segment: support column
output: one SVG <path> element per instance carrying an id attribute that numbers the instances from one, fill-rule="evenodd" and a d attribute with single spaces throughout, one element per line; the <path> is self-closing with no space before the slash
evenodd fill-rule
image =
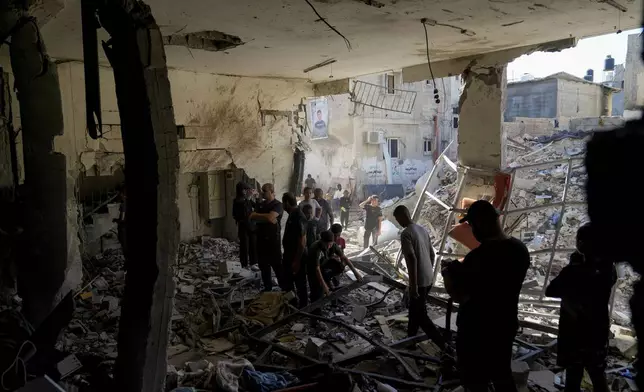
<path id="1" fill-rule="evenodd" d="M 503 132 L 503 115 L 506 81 L 506 65 L 502 66 L 480 66 L 469 68 L 463 73 L 465 80 L 465 87 L 460 99 L 460 115 L 458 137 L 458 158 L 460 163 L 466 166 L 488 169 L 501 169 L 505 163 L 505 142 Z"/>
<path id="2" fill-rule="evenodd" d="M 18 266 L 18 292 L 24 302 L 23 312 L 33 326 L 37 327 L 57 304 L 61 298 L 80 282 L 80 255 L 77 238 L 77 223 L 75 219 L 75 196 L 68 191 L 66 157 L 53 151 L 55 137 L 62 134 L 64 130 L 61 97 L 56 66 L 48 57 L 35 18 L 28 17 L 26 10 L 18 7 L 8 7 L 0 12 L 1 33 L 13 27 L 10 50 L 11 61 L 20 108 L 24 157 L 25 180 L 22 195 L 24 199 L 25 245 L 21 247 Z"/>
<path id="3" fill-rule="evenodd" d="M 98 14 L 101 24 L 112 37 L 103 47 L 113 68 L 125 158 L 125 171 L 127 194 L 127 237 L 126 262 L 127 274 L 118 337 L 118 356 L 115 367 L 115 390 L 123 392 L 162 391 L 166 374 L 166 350 L 169 334 L 169 323 L 173 307 L 174 288 L 172 266 L 175 262 L 179 236 L 177 197 L 177 177 L 179 166 L 178 142 L 162 36 L 148 6 L 140 1 L 110 0 L 99 4 Z"/>

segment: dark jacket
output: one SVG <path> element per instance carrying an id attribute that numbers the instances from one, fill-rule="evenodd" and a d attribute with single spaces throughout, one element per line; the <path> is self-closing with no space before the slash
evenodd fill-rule
<path id="1" fill-rule="evenodd" d="M 245 197 L 237 197 L 233 202 L 233 217 L 238 225 L 253 231 L 255 230 L 255 223 L 250 220 L 249 218 L 251 214 L 254 211 L 255 203 Z"/>
<path id="2" fill-rule="evenodd" d="M 616 281 L 616 271 L 613 263 L 607 262 L 586 261 L 581 253 L 575 252 L 570 257 L 570 262 L 549 285 L 546 290 L 546 296 L 561 298 L 559 327 L 557 363 L 561 366 L 567 366 L 574 363 L 580 363 L 592 365 L 606 360 L 610 323 L 608 307 L 612 287 Z"/>

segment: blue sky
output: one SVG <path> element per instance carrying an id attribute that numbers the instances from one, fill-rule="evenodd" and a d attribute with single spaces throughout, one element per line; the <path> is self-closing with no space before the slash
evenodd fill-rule
<path id="1" fill-rule="evenodd" d="M 629 34 L 639 34 L 641 29 L 627 30 L 619 34 L 611 34 L 580 40 L 575 48 L 571 48 L 555 53 L 538 52 L 520 57 L 508 65 L 508 80 L 519 79 L 525 72 L 537 77 L 543 77 L 563 71 L 582 78 L 585 74 L 587 69 L 594 69 L 596 82 L 602 81 L 604 60 L 608 54 L 615 58 L 615 64 L 621 64 L 625 62 L 627 47 L 627 38 Z"/>

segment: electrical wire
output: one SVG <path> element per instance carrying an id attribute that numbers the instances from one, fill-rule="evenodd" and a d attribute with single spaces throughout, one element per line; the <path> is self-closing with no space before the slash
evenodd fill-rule
<path id="1" fill-rule="evenodd" d="M 341 37 L 342 37 L 345 42 L 346 45 L 348 50 L 351 51 L 352 47 L 352 46 L 349 40 L 341 33 L 334 27 L 327 22 L 326 19 L 321 16 L 316 9 L 311 3 L 309 0 L 305 0 L 305 1 L 312 9 L 319 19 L 321 21 L 325 24 L 332 30 Z"/>
<path id="2" fill-rule="evenodd" d="M 430 74 L 434 88 L 434 98 L 436 103 L 439 104 L 440 102 L 438 91 L 436 83 L 431 64 L 431 61 L 429 51 L 429 41 L 427 27 L 424 19 L 422 19 L 421 22 L 423 26 L 425 35 L 426 51 L 427 61 Z"/>

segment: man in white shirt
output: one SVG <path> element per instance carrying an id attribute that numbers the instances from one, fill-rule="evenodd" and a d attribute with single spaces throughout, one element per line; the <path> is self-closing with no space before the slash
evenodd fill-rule
<path id="1" fill-rule="evenodd" d="M 333 195 L 333 205 L 334 211 L 339 211 L 340 209 L 340 200 L 343 196 L 342 186 L 339 183 L 336 190 Z"/>
<path id="2" fill-rule="evenodd" d="M 441 334 L 428 316 L 426 306 L 426 297 L 432 287 L 434 274 L 433 267 L 435 256 L 430 236 L 426 229 L 412 221 L 409 210 L 405 206 L 401 205 L 394 210 L 394 217 L 403 228 L 401 235 L 401 248 L 407 265 L 409 276 L 409 293 L 410 297 L 409 310 L 408 337 L 415 336 L 420 328 L 424 331 L 427 336 L 444 351 L 446 347 L 445 339 Z"/>
<path id="3" fill-rule="evenodd" d="M 313 213 L 313 219 L 318 220 L 322 213 L 322 208 L 316 200 L 311 197 L 313 191 L 310 187 L 305 187 L 303 191 L 304 199 L 298 205 L 301 210 L 305 205 L 311 205 Z"/>

